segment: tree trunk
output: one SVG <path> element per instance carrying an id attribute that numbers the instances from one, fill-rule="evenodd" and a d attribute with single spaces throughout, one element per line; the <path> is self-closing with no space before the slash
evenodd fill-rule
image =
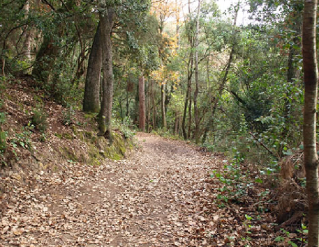
<path id="1" fill-rule="evenodd" d="M 152 118 L 152 129 L 154 129 L 155 130 L 157 126 L 156 123 L 156 114 L 157 116 L 156 105 L 155 94 L 154 83 L 155 82 L 151 81 L 151 85 L 152 97 L 152 105 L 153 109 Z"/>
<path id="2" fill-rule="evenodd" d="M 151 93 L 150 89 L 151 90 L 150 86 L 151 80 L 149 76 L 148 78 L 146 88 L 147 93 L 146 100 L 146 128 L 147 132 L 150 132 L 151 125 L 150 127 L 151 119 Z"/>
<path id="3" fill-rule="evenodd" d="M 52 74 L 52 70 L 53 70 L 56 58 L 59 52 L 59 48 L 55 43 L 54 39 L 53 34 L 51 35 L 45 35 L 39 51 L 36 56 L 32 73 L 32 75 L 40 81 L 43 82 L 44 85 L 48 84 L 49 81 Z"/>
<path id="4" fill-rule="evenodd" d="M 192 101 L 191 90 L 190 92 L 189 102 L 188 111 L 188 126 L 187 139 L 190 139 L 191 135 L 192 119 Z"/>
<path id="5" fill-rule="evenodd" d="M 191 48 L 188 62 L 187 67 L 188 74 L 187 79 L 187 88 L 185 101 L 184 106 L 183 118 L 182 123 L 182 128 L 183 136 L 185 140 L 189 138 L 190 133 L 190 129 L 189 128 L 187 133 L 186 128 L 186 124 L 187 110 L 188 108 L 189 116 L 189 123 L 188 127 L 190 128 L 191 118 L 191 95 L 192 87 L 191 83 L 192 81 L 194 56 L 193 54 L 194 40 L 192 36 L 191 31 L 189 31 L 188 34 L 188 41 L 190 45 L 190 49 Z M 189 17 L 191 14 L 191 2 L 192 1 L 188 0 L 188 7 Z"/>
<path id="6" fill-rule="evenodd" d="M 142 74 L 139 78 L 139 129 L 144 132 L 145 132 L 145 84 L 144 77 Z"/>
<path id="7" fill-rule="evenodd" d="M 199 142 L 200 134 L 200 122 L 199 111 L 197 103 L 197 101 L 199 90 L 199 77 L 198 58 L 198 51 L 199 41 L 198 37 L 199 31 L 199 22 L 200 8 L 201 2 L 202 1 L 198 0 L 198 4 L 197 15 L 196 24 L 195 43 L 195 83 L 194 102 L 194 115 L 195 125 L 194 134 L 195 142 L 197 143 Z"/>
<path id="8" fill-rule="evenodd" d="M 161 105 L 162 121 L 162 126 L 165 130 L 167 129 L 166 114 L 165 108 L 166 94 L 166 82 L 163 82 L 161 86 Z"/>
<path id="9" fill-rule="evenodd" d="M 112 47 L 111 34 L 114 22 L 113 19 L 114 12 L 112 8 L 107 8 L 105 11 L 100 13 L 101 36 L 102 50 L 102 58 L 103 80 L 103 84 L 102 82 L 103 89 L 101 107 L 99 115 L 99 128 L 100 132 L 99 135 L 103 135 L 110 140 L 112 144 L 111 122 L 112 114 L 113 90 L 113 82 Z"/>
<path id="10" fill-rule="evenodd" d="M 32 45 L 32 31 L 30 26 L 28 24 L 25 28 L 24 33 L 25 38 L 24 45 L 24 51 L 27 63 L 31 63 L 31 59 L 32 59 L 31 55 Z M 25 12 L 26 19 L 28 18 L 30 11 L 30 0 L 27 0 L 24 5 L 23 9 Z"/>
<path id="11" fill-rule="evenodd" d="M 220 98 L 224 89 L 227 79 L 228 74 L 233 60 L 233 56 L 235 51 L 234 46 L 236 44 L 233 44 L 232 47 L 231 52 L 230 52 L 228 61 L 223 71 L 225 71 L 225 72 L 224 76 L 223 76 L 217 92 L 216 96 L 213 101 L 213 104 L 211 116 L 204 130 L 203 136 L 202 139 L 202 143 L 204 144 L 206 140 L 208 132 L 209 132 L 210 128 L 213 128 L 214 121 L 214 117 L 218 104 Z M 237 18 L 240 4 L 240 1 L 238 1 L 238 2 L 235 9 L 234 19 L 233 26 L 235 27 L 237 22 Z M 235 38 L 235 33 L 234 35 L 234 40 Z"/>
<path id="12" fill-rule="evenodd" d="M 87 74 L 85 83 L 85 87 L 83 105 L 83 111 L 88 112 L 99 112 L 100 106 L 100 88 L 101 84 L 100 80 L 101 78 L 102 56 L 101 32 L 100 27 L 100 22 L 94 37 L 94 38 L 88 63 Z"/>
<path id="13" fill-rule="evenodd" d="M 185 140 L 188 139 L 188 135 L 186 129 L 186 124 L 187 110 L 189 105 L 189 101 L 191 101 L 191 84 L 193 72 L 193 55 L 192 50 L 189 57 L 188 65 L 188 69 L 187 86 L 186 97 L 185 99 L 183 116 L 182 123 L 182 128 L 183 136 Z M 191 114 L 191 111 L 190 112 Z"/>
<path id="14" fill-rule="evenodd" d="M 316 146 L 316 114 L 317 102 L 318 80 L 316 41 L 316 34 L 317 0 L 305 0 L 304 3 L 303 29 L 302 36 L 304 80 L 305 85 L 304 118 L 303 130 L 304 150 L 304 164 L 306 171 L 306 184 L 308 199 L 309 210 L 308 215 L 309 226 L 308 241 L 308 246 L 312 247 L 319 246 L 319 211 L 318 166 L 318 160 Z"/>
<path id="15" fill-rule="evenodd" d="M 174 133 L 175 135 L 179 135 L 180 119 L 180 112 L 175 112 L 175 118 L 174 129 Z"/>

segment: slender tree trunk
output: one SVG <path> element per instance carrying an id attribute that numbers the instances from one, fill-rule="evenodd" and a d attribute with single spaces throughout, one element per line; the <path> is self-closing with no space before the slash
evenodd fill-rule
<path id="1" fill-rule="evenodd" d="M 175 0 L 175 4 L 177 9 L 175 12 L 176 16 L 176 35 L 178 49 L 180 46 L 180 30 L 179 32 L 180 28 L 180 3 L 178 3 L 178 0 Z"/>
<path id="2" fill-rule="evenodd" d="M 236 44 L 233 44 L 232 47 L 231 52 L 230 52 L 228 61 L 223 71 L 225 72 L 218 89 L 216 96 L 213 101 L 213 103 L 212 112 L 208 122 L 205 127 L 202 139 L 202 143 L 205 143 L 209 130 L 213 128 L 214 121 L 214 117 L 218 104 L 226 83 L 228 74 L 233 60 L 233 56 L 235 51 L 234 46 Z M 239 6 L 240 2 L 238 2 L 236 8 L 235 7 L 235 12 L 233 26 L 235 27 L 237 22 L 237 18 L 239 9 Z M 235 39 L 235 34 L 234 37 Z"/>
<path id="3" fill-rule="evenodd" d="M 153 124 L 152 128 L 155 129 L 156 129 L 157 125 L 156 124 L 156 117 L 157 113 L 156 108 L 155 91 L 154 87 L 154 83 L 153 80 L 151 85 L 152 97 L 152 105 L 153 109 L 152 120 L 152 126 Z"/>
<path id="4" fill-rule="evenodd" d="M 201 0 L 198 0 L 198 5 L 196 22 L 196 26 L 195 43 L 195 83 L 194 102 L 194 115 L 195 125 L 194 134 L 195 142 L 197 143 L 199 142 L 200 134 L 200 122 L 199 111 L 197 103 L 197 101 L 199 90 L 199 76 L 198 59 L 198 55 L 199 37 L 198 39 L 199 31 L 199 20 L 200 12 Z"/>
<path id="5" fill-rule="evenodd" d="M 144 77 L 142 74 L 139 78 L 139 129 L 145 132 L 145 84 Z"/>
<path id="6" fill-rule="evenodd" d="M 103 91 L 102 98 L 101 107 L 99 115 L 99 128 L 100 132 L 99 135 L 103 135 L 110 140 L 112 144 L 111 122 L 112 114 L 113 90 L 113 82 L 112 47 L 111 34 L 114 22 L 113 18 L 114 12 L 112 8 L 107 8 L 105 11 L 100 13 L 101 36 L 102 50 L 103 54 L 102 55 L 103 81 L 102 86 L 103 84 Z"/>
<path id="7" fill-rule="evenodd" d="M 188 112 L 188 126 L 187 139 L 190 139 L 191 135 L 192 119 L 192 100 L 191 91 L 190 93 L 189 101 Z"/>
<path id="8" fill-rule="evenodd" d="M 165 130 L 167 129 L 166 114 L 165 106 L 166 96 L 166 82 L 163 82 L 161 86 L 161 105 L 162 121 L 162 125 Z"/>
<path id="9" fill-rule="evenodd" d="M 217 92 L 216 96 L 213 101 L 213 105 L 211 115 L 209 120 L 205 128 L 202 140 L 202 143 L 205 143 L 207 136 L 208 131 L 212 128 L 213 128 L 214 121 L 214 117 L 219 101 L 221 95 L 222 95 L 227 79 L 228 74 L 232 63 L 234 51 L 234 48 L 232 48 L 228 61 L 228 62 L 224 70 L 225 72 L 224 76 L 223 76 Z"/>
<path id="10" fill-rule="evenodd" d="M 316 46 L 317 0 L 305 0 L 304 3 L 303 29 L 302 36 L 304 80 L 305 85 L 304 118 L 303 130 L 304 150 L 304 163 L 306 171 L 306 185 L 308 197 L 309 210 L 308 215 L 309 226 L 308 241 L 308 246 L 310 247 L 319 246 L 319 206 L 318 159 L 316 145 L 316 118 L 318 82 L 317 55 Z"/>
<path id="11" fill-rule="evenodd" d="M 83 105 L 83 111 L 88 112 L 99 112 L 100 106 L 100 90 L 101 84 L 100 77 L 101 79 L 102 56 L 102 50 L 101 37 L 100 22 L 94 37 L 94 38 L 88 63 L 87 76 L 86 76 L 84 96 Z"/>
<path id="12" fill-rule="evenodd" d="M 185 140 L 187 139 L 186 124 L 187 108 L 188 104 L 189 90 L 187 89 L 185 101 L 184 106 L 183 116 L 182 123 L 182 128 L 183 136 Z"/>
<path id="13" fill-rule="evenodd" d="M 175 117 L 174 130 L 174 134 L 177 135 L 179 134 L 179 130 L 180 122 L 179 124 L 180 120 L 180 113 L 176 111 L 175 113 Z"/>
<path id="14" fill-rule="evenodd" d="M 151 99 L 150 82 L 152 80 L 148 77 L 146 88 L 147 93 L 146 100 L 146 129 L 148 133 L 150 130 L 151 114 Z"/>
<path id="15" fill-rule="evenodd" d="M 187 68 L 188 73 L 187 80 L 187 88 L 185 101 L 184 106 L 183 118 L 182 123 L 182 128 L 183 136 L 185 140 L 189 138 L 190 133 L 191 119 L 191 95 L 192 87 L 191 83 L 192 83 L 194 55 L 193 54 L 194 40 L 192 36 L 191 32 L 189 29 L 188 36 L 188 41 L 190 45 L 191 50 L 190 51 L 188 63 Z M 186 128 L 187 108 L 189 113 L 189 117 L 188 131 L 187 133 Z M 191 13 L 191 2 L 192 1 L 188 0 L 188 7 L 189 17 Z"/>
<path id="16" fill-rule="evenodd" d="M 193 71 L 193 54 L 191 50 L 188 63 L 188 69 L 187 86 L 186 97 L 185 99 L 183 117 L 182 124 L 182 128 L 183 136 L 185 140 L 188 139 L 188 135 L 186 130 L 186 126 L 187 110 L 189 107 L 189 103 L 191 100 L 191 93 L 192 89 L 191 86 Z M 190 111 L 189 111 L 190 113 L 192 112 Z M 191 114 L 190 115 L 191 117 Z"/>

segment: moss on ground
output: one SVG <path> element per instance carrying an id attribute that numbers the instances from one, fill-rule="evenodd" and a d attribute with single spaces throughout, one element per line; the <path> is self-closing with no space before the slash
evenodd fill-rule
<path id="1" fill-rule="evenodd" d="M 71 146 L 67 146 L 61 147 L 59 151 L 65 159 L 70 160 L 77 162 L 84 162 L 91 165 L 100 165 L 107 158 L 114 160 L 120 160 L 125 158 L 126 152 L 134 147 L 132 139 L 128 139 L 123 137 L 122 133 L 113 131 L 113 141 L 111 146 L 107 139 L 101 136 L 97 136 L 93 131 L 74 131 L 77 135 L 76 137 L 78 138 L 86 144 L 86 149 L 76 149 Z M 75 139 L 75 136 L 71 134 L 70 136 L 64 134 L 64 135 L 58 137 L 65 139 L 70 140 Z"/>

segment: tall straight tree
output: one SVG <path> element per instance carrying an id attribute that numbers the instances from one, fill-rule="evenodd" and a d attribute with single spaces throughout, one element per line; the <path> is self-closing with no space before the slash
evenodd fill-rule
<path id="1" fill-rule="evenodd" d="M 88 63 L 87 74 L 85 83 L 85 87 L 83 105 L 83 111 L 88 112 L 98 112 L 100 108 L 100 80 L 101 76 L 102 58 L 102 50 L 101 35 L 100 24 L 99 24 L 96 32 L 94 38 Z"/>
<path id="2" fill-rule="evenodd" d="M 194 135 L 196 143 L 200 142 L 199 141 L 200 135 L 200 122 L 198 105 L 197 99 L 198 101 L 199 85 L 199 67 L 198 69 L 199 61 L 198 55 L 199 37 L 199 30 L 200 24 L 199 26 L 200 16 L 200 12 L 201 0 L 198 0 L 198 6 L 197 13 L 196 22 L 195 43 L 195 83 L 194 102 L 194 112 L 195 126 Z"/>
<path id="3" fill-rule="evenodd" d="M 146 110 L 145 99 L 145 85 L 144 76 L 142 75 L 140 75 L 139 80 L 139 126 L 140 130 L 145 132 L 145 114 Z"/>
<path id="4" fill-rule="evenodd" d="M 187 64 L 187 88 L 184 106 L 184 110 L 183 114 L 182 125 L 183 136 L 185 140 L 189 138 L 190 137 L 192 114 L 192 108 L 191 110 L 192 103 L 192 99 L 191 95 L 192 89 L 192 84 L 194 57 L 193 49 L 194 47 L 193 24 L 191 18 L 191 1 L 188 1 L 188 6 L 189 22 L 187 32 L 187 38 L 190 45 L 190 49 L 189 58 Z M 188 120 L 188 133 L 186 130 L 186 126 L 187 108 L 189 113 Z"/>
<path id="5" fill-rule="evenodd" d="M 304 164 L 306 172 L 306 185 L 308 197 L 309 210 L 308 215 L 309 222 L 308 245 L 309 247 L 319 246 L 319 205 L 318 160 L 316 145 L 316 118 L 318 82 L 317 55 L 316 46 L 317 0 L 305 0 L 304 3 L 303 28 L 302 36 L 304 80 L 305 88 L 303 136 L 304 144 Z"/>
<path id="6" fill-rule="evenodd" d="M 99 135 L 105 135 L 110 141 L 112 144 L 111 123 L 112 112 L 113 94 L 113 68 L 112 61 L 113 61 L 111 36 L 112 30 L 114 23 L 114 11 L 113 7 L 105 7 L 99 14 L 101 29 L 102 56 L 102 60 L 103 78 L 102 87 L 103 89 L 101 107 L 99 115 L 99 128 L 100 132 Z"/>

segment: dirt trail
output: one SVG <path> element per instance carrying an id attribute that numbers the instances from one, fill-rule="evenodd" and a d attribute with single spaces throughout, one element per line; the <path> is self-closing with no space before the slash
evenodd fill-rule
<path id="1" fill-rule="evenodd" d="M 208 184 L 204 182 L 209 172 L 216 167 L 215 157 L 209 157 L 202 154 L 183 142 L 168 140 L 154 135 L 138 133 L 137 137 L 139 149 L 126 160 L 107 162 L 103 165 L 96 167 L 71 163 L 67 164 L 68 169 L 51 173 L 40 172 L 35 178 L 38 184 L 30 190 L 17 187 L 13 193 L 0 221 L 0 246 L 130 246 L 213 246 L 210 242 L 211 233 L 207 229 L 214 229 L 214 216 L 209 215 L 209 220 L 205 212 L 212 210 L 207 208 L 207 198 L 211 198 L 212 194 Z M 11 178 L 2 181 L 10 183 Z"/>

